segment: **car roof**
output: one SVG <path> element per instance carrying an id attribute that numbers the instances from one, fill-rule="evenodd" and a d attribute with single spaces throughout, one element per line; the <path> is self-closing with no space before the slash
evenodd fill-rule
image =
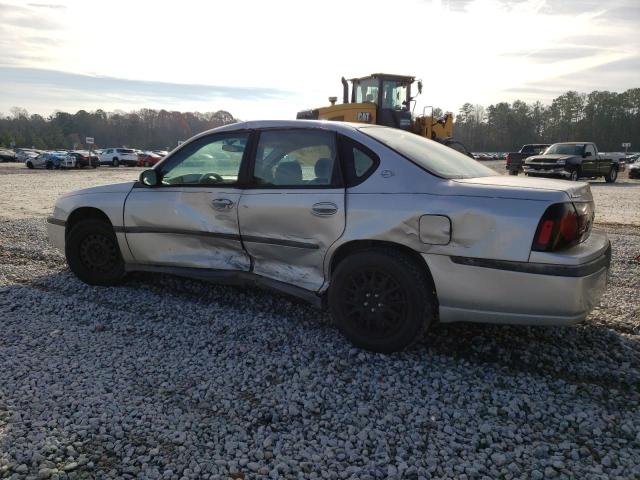
<path id="1" fill-rule="evenodd" d="M 316 128 L 329 130 L 347 134 L 353 132 L 359 127 L 371 125 L 369 124 L 320 120 L 254 120 L 249 121 L 234 123 L 203 132 L 199 136 L 215 132 L 232 131 L 252 129 L 275 128 Z"/>

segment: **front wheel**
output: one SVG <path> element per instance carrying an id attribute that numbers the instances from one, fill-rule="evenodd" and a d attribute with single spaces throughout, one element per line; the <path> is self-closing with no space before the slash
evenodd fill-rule
<path id="1" fill-rule="evenodd" d="M 420 338 L 423 332 L 435 318 L 436 306 L 435 291 L 427 274 L 414 260 L 403 253 L 384 249 L 372 249 L 352 254 L 339 263 L 332 277 L 329 292 L 329 307 L 333 318 L 341 332 L 356 346 L 375 352 L 388 353 L 404 350 Z"/>
<path id="2" fill-rule="evenodd" d="M 67 237 L 65 253 L 69 266 L 73 273 L 84 282 L 93 285 L 100 285 L 107 286 L 117 284 L 125 275 L 124 264 L 113 229 L 107 222 L 90 218 L 81 222 L 74 226 Z"/>
<path id="3" fill-rule="evenodd" d="M 119 165 L 119 159 L 117 158 L 113 158 L 112 161 L 112 166 L 114 167 L 118 167 Z"/>
<path id="4" fill-rule="evenodd" d="M 610 171 L 605 175 L 605 181 L 608 183 L 613 183 L 617 180 L 618 172 L 617 168 L 613 167 L 612 167 Z"/>
<path id="5" fill-rule="evenodd" d="M 31 163 L 33 162 L 27 162 L 26 165 L 28 169 L 33 169 L 34 167 L 35 166 Z"/>
<path id="6" fill-rule="evenodd" d="M 572 181 L 578 181 L 580 177 L 580 173 L 578 168 L 577 168 L 572 171 L 571 171 L 569 179 Z"/>

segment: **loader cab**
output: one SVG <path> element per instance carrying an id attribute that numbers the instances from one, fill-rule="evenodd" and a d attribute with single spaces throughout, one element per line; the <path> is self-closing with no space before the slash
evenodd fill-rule
<path id="1" fill-rule="evenodd" d="M 370 122 L 380 125 L 407 130 L 411 130 L 411 86 L 416 77 L 385 74 L 378 73 L 365 77 L 350 79 L 351 87 L 351 95 L 350 104 L 375 104 L 375 122 Z"/>

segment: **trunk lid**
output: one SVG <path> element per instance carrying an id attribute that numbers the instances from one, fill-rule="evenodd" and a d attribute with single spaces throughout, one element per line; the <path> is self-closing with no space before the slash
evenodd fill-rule
<path id="1" fill-rule="evenodd" d="M 467 185 L 491 187 L 497 187 L 505 190 L 505 195 L 510 196 L 509 192 L 524 191 L 524 195 L 518 195 L 513 197 L 525 197 L 529 196 L 532 199 L 540 199 L 539 193 L 546 192 L 563 192 L 574 202 L 593 202 L 593 197 L 588 183 L 580 182 L 572 182 L 564 180 L 555 179 L 497 175 L 498 176 L 472 178 L 470 179 L 455 179 L 456 182 Z M 499 194 L 495 196 L 503 196 Z"/>

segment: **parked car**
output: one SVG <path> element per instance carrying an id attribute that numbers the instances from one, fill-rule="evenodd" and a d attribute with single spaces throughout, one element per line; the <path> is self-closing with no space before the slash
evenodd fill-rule
<path id="1" fill-rule="evenodd" d="M 640 162 L 637 162 L 637 161 L 629 165 L 628 173 L 628 177 L 631 179 L 639 179 L 640 177 Z"/>
<path id="2" fill-rule="evenodd" d="M 16 155 L 14 151 L 7 149 L 0 149 L 0 161 L 5 162 L 12 162 L 16 161 Z"/>
<path id="3" fill-rule="evenodd" d="M 36 157 L 26 159 L 25 165 L 30 169 L 36 168 L 55 169 L 59 169 L 64 163 L 65 159 L 67 155 L 66 152 L 55 152 L 46 152 L 38 154 Z"/>
<path id="4" fill-rule="evenodd" d="M 509 172 L 510 175 L 517 175 L 523 171 L 524 160 L 530 156 L 540 154 L 550 146 L 549 144 L 524 144 L 518 152 L 510 152 L 505 154 L 506 164 L 506 168 Z"/>
<path id="5" fill-rule="evenodd" d="M 129 148 L 109 148 L 103 150 L 99 157 L 100 165 L 109 165 L 117 167 L 121 164 L 128 166 L 136 166 L 138 162 L 138 157 L 135 151 Z"/>
<path id="6" fill-rule="evenodd" d="M 152 152 L 147 151 L 138 153 L 138 161 L 137 166 L 143 167 L 148 167 L 153 166 L 159 162 L 163 157 L 160 156 Z"/>
<path id="7" fill-rule="evenodd" d="M 98 156 L 92 153 L 90 157 L 89 151 L 77 150 L 79 151 L 69 151 L 67 157 L 64 162 L 62 166 L 65 168 L 77 168 L 88 167 L 95 168 L 99 166 L 100 164 Z"/>
<path id="8" fill-rule="evenodd" d="M 15 150 L 16 156 L 16 161 L 26 163 L 28 159 L 33 159 L 43 152 L 39 150 L 31 149 L 25 149 L 21 148 Z"/>
<path id="9" fill-rule="evenodd" d="M 90 188 L 60 196 L 47 225 L 50 241 L 65 253 L 70 268 L 81 280 L 94 285 L 116 285 L 128 271 L 164 272 L 203 279 L 267 286 L 329 308 L 336 325 L 357 346 L 379 352 L 397 351 L 411 345 L 433 323 L 462 321 L 563 326 L 581 321 L 597 303 L 606 285 L 610 259 L 610 243 L 605 234 L 591 231 L 595 207 L 588 183 L 503 176 L 452 149 L 409 132 L 380 126 L 299 120 L 243 122 L 207 131 L 188 140 L 154 168 L 143 171 L 138 181 Z"/>
<path id="10" fill-rule="evenodd" d="M 611 158 L 606 158 L 598 153 L 597 145 L 591 142 L 567 142 L 552 144 L 543 154 L 529 157 L 525 161 L 524 171 L 526 175 L 535 176 L 558 176 L 576 181 L 584 177 L 595 178 L 604 177 L 607 183 L 615 182 L 621 167 L 619 161 Z"/>

